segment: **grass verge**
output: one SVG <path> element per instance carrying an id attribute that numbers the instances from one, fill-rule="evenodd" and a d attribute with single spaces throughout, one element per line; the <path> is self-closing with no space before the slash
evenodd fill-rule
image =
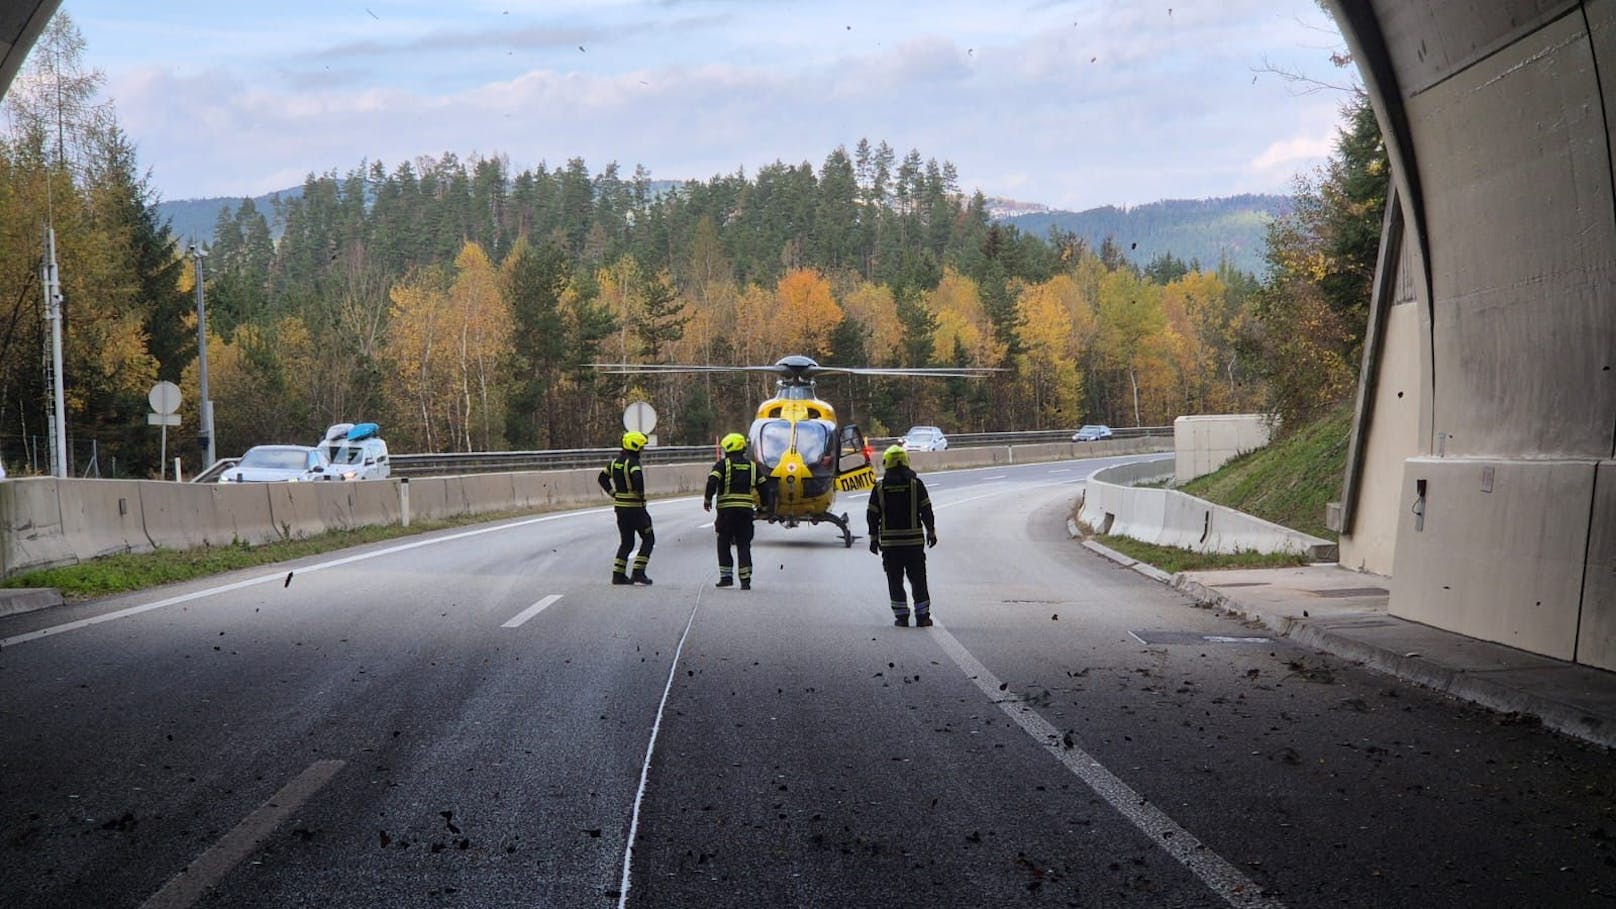
<path id="1" fill-rule="evenodd" d="M 1215 472 L 1180 486 L 1181 491 L 1332 542 L 1339 537 L 1324 524 L 1326 504 L 1341 497 L 1347 450 L 1353 415 L 1353 402 L 1347 401 L 1315 422 L 1300 428 L 1266 447 L 1234 458 Z"/>
<path id="2" fill-rule="evenodd" d="M 40 587 L 57 588 L 67 599 L 84 599 L 121 593 L 242 569 L 290 560 L 360 545 L 468 525 L 487 523 L 539 513 L 531 511 L 480 514 L 440 520 L 415 521 L 407 528 L 396 525 L 372 526 L 256 545 L 242 543 L 185 550 L 163 549 L 142 553 L 118 553 L 77 564 L 25 571 L 0 581 L 0 588 Z"/>
<path id="3" fill-rule="evenodd" d="M 1287 567 L 1310 564 L 1310 558 L 1304 554 L 1241 552 L 1232 554 L 1200 553 L 1183 548 L 1162 546 L 1136 540 L 1127 536 L 1105 535 L 1090 537 L 1100 544 L 1171 574 L 1187 571 L 1203 570 Z"/>

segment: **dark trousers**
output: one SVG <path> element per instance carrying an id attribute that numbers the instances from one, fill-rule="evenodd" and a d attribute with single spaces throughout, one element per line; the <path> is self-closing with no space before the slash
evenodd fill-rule
<path id="1" fill-rule="evenodd" d="M 906 574 L 912 591 L 916 615 L 928 615 L 930 608 L 930 601 L 926 570 L 926 555 L 923 547 L 918 545 L 882 548 L 881 552 L 883 568 L 887 578 L 891 603 L 895 615 L 908 616 L 908 599 L 905 592 L 904 581 Z"/>
<path id="2" fill-rule="evenodd" d="M 717 551 L 721 577 L 730 577 L 733 569 L 738 561 L 740 579 L 747 580 L 752 576 L 751 544 L 754 532 L 752 508 L 721 508 L 716 512 L 715 527 L 717 538 Z M 735 551 L 735 557 L 732 561 L 731 550 L 732 545 Z"/>
<path id="3" fill-rule="evenodd" d="M 620 536 L 620 545 L 617 551 L 614 566 L 614 573 L 626 573 L 628 565 L 628 556 L 633 548 L 636 535 L 640 538 L 639 550 L 634 560 L 634 570 L 644 571 L 654 546 L 654 533 L 651 519 L 646 508 L 638 508 L 616 508 L 616 518 Z"/>

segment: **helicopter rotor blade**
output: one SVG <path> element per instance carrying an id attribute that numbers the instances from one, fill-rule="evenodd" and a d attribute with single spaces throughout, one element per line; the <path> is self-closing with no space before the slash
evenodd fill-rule
<path id="1" fill-rule="evenodd" d="M 1005 370 L 1000 368 L 978 367 L 937 367 L 909 368 L 895 367 L 891 368 L 869 367 L 820 367 L 819 373 L 879 376 L 948 377 L 967 378 L 980 377 Z"/>
<path id="2" fill-rule="evenodd" d="M 791 370 L 776 365 L 758 366 L 727 366 L 705 365 L 663 364 L 595 363 L 586 364 L 606 374 L 670 374 L 716 372 L 746 372 L 780 374 L 786 374 Z"/>

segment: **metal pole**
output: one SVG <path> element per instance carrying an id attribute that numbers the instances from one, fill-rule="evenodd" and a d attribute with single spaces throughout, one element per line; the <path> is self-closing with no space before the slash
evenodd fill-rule
<path id="1" fill-rule="evenodd" d="M 66 444 L 65 399 L 62 363 L 63 359 L 61 296 L 55 249 L 54 229 L 49 226 L 46 230 L 47 252 L 45 267 L 46 318 L 51 324 L 52 346 L 53 400 L 53 424 L 51 429 L 52 459 L 51 467 L 53 476 L 67 478 L 68 454 Z"/>
<path id="2" fill-rule="evenodd" d="M 204 295 L 204 276 L 203 259 L 207 254 L 198 244 L 192 243 L 190 249 L 195 265 L 196 299 L 199 345 L 198 363 L 200 400 L 199 405 L 199 442 L 203 458 L 202 470 L 210 467 L 215 461 L 212 403 L 209 397 L 206 345 L 207 341 Z"/>

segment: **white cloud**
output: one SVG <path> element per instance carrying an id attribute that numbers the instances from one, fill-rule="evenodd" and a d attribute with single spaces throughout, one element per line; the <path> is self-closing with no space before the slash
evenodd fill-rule
<path id="1" fill-rule="evenodd" d="M 1291 96 L 1282 81 L 1254 73 L 1266 59 L 1325 66 L 1320 36 L 1293 23 L 1311 0 L 1223 2 L 1213 11 L 1084 2 L 1017 11 L 943 2 L 920 17 L 899 4 L 834 5 L 822 16 L 799 5 L 707 2 L 646 6 L 613 2 L 552 14 L 553 4 L 479 9 L 479 17 L 525 20 L 502 32 L 487 24 L 435 21 L 431 7 L 411 5 L 381 21 L 348 17 L 316 49 L 304 38 L 271 60 L 272 41 L 254 37 L 254 59 L 225 55 L 173 65 L 151 51 L 143 64 L 110 69 L 109 91 L 165 198 L 253 194 L 284 187 L 287 174 L 346 170 L 379 159 L 391 167 L 422 154 L 508 154 L 518 165 L 583 157 L 594 172 L 614 160 L 626 169 L 643 163 L 660 179 L 702 178 L 782 161 L 819 163 L 833 147 L 866 138 L 957 163 L 963 187 L 1068 208 L 1256 191 L 1288 192 L 1291 175 L 1329 153 L 1337 100 Z M 330 51 L 408 48 L 409 52 L 333 56 Z M 585 53 L 570 44 L 578 33 L 601 37 Z"/>

